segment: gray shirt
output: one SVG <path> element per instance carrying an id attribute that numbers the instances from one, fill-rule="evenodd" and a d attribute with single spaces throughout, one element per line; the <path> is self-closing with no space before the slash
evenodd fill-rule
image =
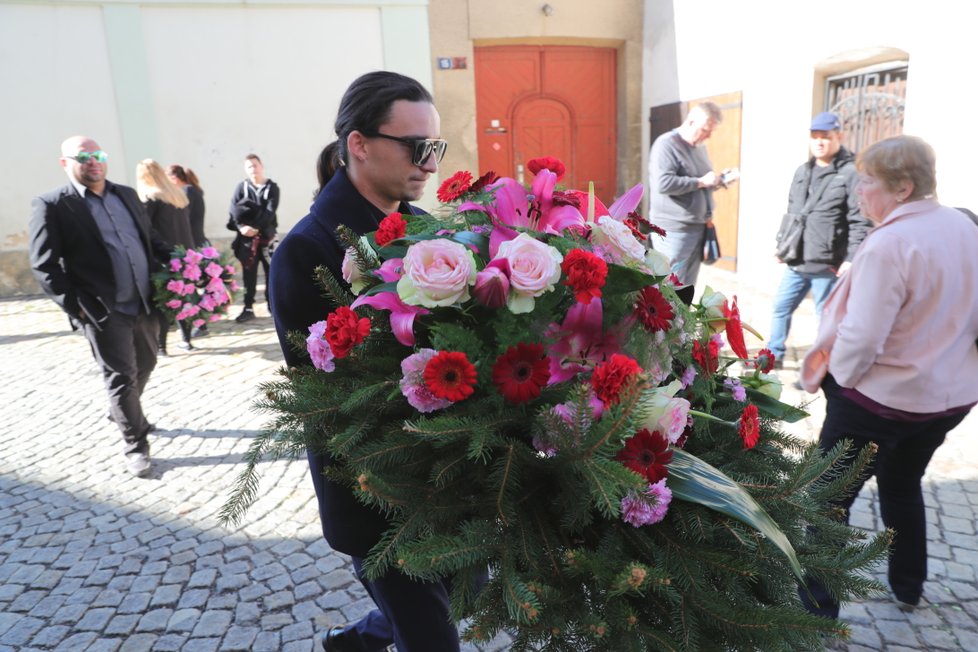
<path id="1" fill-rule="evenodd" d="M 712 217 L 713 204 L 712 189 L 698 188 L 698 179 L 713 169 L 704 146 L 693 146 L 681 138 L 676 129 L 659 136 L 655 141 L 650 153 L 650 221 L 667 230 L 680 230 L 701 226 Z"/>
<path id="2" fill-rule="evenodd" d="M 151 292 L 150 288 L 149 265 L 143 243 L 133 217 L 120 197 L 115 193 L 112 185 L 107 183 L 104 196 L 100 197 L 86 188 L 83 196 L 100 231 L 108 251 L 116 286 L 115 311 L 130 315 L 138 315 L 140 304 L 149 313 Z"/>

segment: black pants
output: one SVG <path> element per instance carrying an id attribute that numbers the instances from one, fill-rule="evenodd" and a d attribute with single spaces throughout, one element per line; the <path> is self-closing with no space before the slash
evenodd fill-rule
<path id="1" fill-rule="evenodd" d="M 159 316 L 155 313 L 132 316 L 112 311 L 100 331 L 89 323 L 83 324 L 83 332 L 90 345 L 94 357 L 101 369 L 109 398 L 109 409 L 115 423 L 120 427 L 125 444 L 123 452 L 148 452 L 147 435 L 150 427 L 141 407 L 141 396 L 157 360 Z"/>
<path id="2" fill-rule="evenodd" d="M 247 309 L 252 309 L 254 304 L 257 288 L 258 268 L 260 263 L 264 271 L 266 286 L 266 293 L 265 297 L 267 302 L 267 290 L 268 282 L 269 262 L 266 255 L 266 247 L 259 247 L 257 253 L 255 261 L 250 267 L 245 267 L 243 263 L 242 268 L 243 283 L 245 287 L 244 307 Z"/>
<path id="3" fill-rule="evenodd" d="M 172 324 L 168 316 L 160 310 L 158 313 L 159 325 L 158 348 L 165 353 L 167 345 L 168 333 Z M 183 342 L 191 343 L 191 333 L 192 329 L 189 320 L 181 320 L 177 322 L 180 329 Z"/>
<path id="4" fill-rule="evenodd" d="M 921 487 L 921 479 L 935 451 L 943 442 L 947 434 L 965 418 L 965 413 L 916 422 L 900 421 L 883 418 L 869 411 L 840 394 L 840 388 L 830 375 L 821 384 L 827 400 L 826 416 L 819 439 L 819 447 L 826 452 L 843 439 L 851 440 L 855 446 L 847 459 L 851 462 L 858 450 L 872 443 L 878 444 L 878 453 L 867 469 L 865 476 L 852 493 L 836 502 L 844 511 L 847 523 L 850 509 L 866 479 L 874 474 L 877 479 L 881 518 L 885 526 L 895 530 L 888 570 L 888 580 L 896 598 L 908 604 L 918 604 L 927 575 L 927 550 L 925 508 Z M 839 604 L 819 582 L 809 579 L 809 588 L 818 605 L 813 605 L 804 591 L 799 592 L 809 612 L 834 618 L 838 617 Z"/>

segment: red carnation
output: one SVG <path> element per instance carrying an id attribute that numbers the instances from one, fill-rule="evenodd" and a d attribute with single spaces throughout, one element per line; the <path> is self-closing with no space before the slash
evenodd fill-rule
<path id="1" fill-rule="evenodd" d="M 518 404 L 524 403 L 539 396 L 550 377 L 550 361 L 544 354 L 543 344 L 530 344 L 520 343 L 509 349 L 498 358 L 492 369 L 492 379 L 505 399 L 511 403 Z"/>
<path id="2" fill-rule="evenodd" d="M 580 249 L 572 249 L 567 255 L 561 264 L 561 268 L 567 279 L 563 284 L 568 286 L 574 291 L 577 302 L 584 304 L 590 304 L 592 299 L 602 297 L 601 289 L 605 284 L 608 271 L 607 265 L 604 260 L 590 252 Z"/>
<path id="3" fill-rule="evenodd" d="M 752 449 L 757 443 L 760 436 L 760 423 L 757 406 L 749 403 L 745 408 L 740 418 L 738 430 L 745 449 Z"/>
<path id="4" fill-rule="evenodd" d="M 635 313 L 648 332 L 654 333 L 660 331 L 667 331 L 670 327 L 675 314 L 672 306 L 662 294 L 659 289 L 653 286 L 646 286 L 639 294 L 635 306 Z"/>
<path id="5" fill-rule="evenodd" d="M 470 188 L 473 176 L 467 171 L 459 171 L 442 183 L 437 192 L 437 198 L 443 203 L 448 203 L 457 199 Z"/>
<path id="6" fill-rule="evenodd" d="M 695 341 L 693 345 L 692 357 L 704 372 L 711 374 L 715 373 L 719 366 L 719 344 L 711 338 L 705 347 L 699 341 Z"/>
<path id="7" fill-rule="evenodd" d="M 566 172 L 566 168 L 562 161 L 556 158 L 547 156 L 548 157 L 540 157 L 532 159 L 527 162 L 527 168 L 532 174 L 537 175 L 543 169 L 547 169 L 554 173 L 559 181 L 563 178 Z"/>
<path id="8" fill-rule="evenodd" d="M 619 403 L 621 389 L 628 382 L 632 381 L 642 370 L 635 360 L 625 355 L 619 354 L 613 354 L 609 360 L 598 365 L 592 373 L 591 384 L 596 396 L 602 401 L 605 406 Z"/>
<path id="9" fill-rule="evenodd" d="M 392 241 L 402 238 L 406 235 L 406 222 L 403 218 L 401 213 L 397 212 L 393 212 L 382 219 L 375 234 L 375 242 L 379 247 L 383 247 Z"/>
<path id="10" fill-rule="evenodd" d="M 671 462 L 673 454 L 669 447 L 668 438 L 664 436 L 658 431 L 653 431 L 643 428 L 634 435 L 626 440 L 624 448 L 618 453 L 615 459 L 631 470 L 645 477 L 651 485 L 669 476 L 666 466 Z"/>
<path id="11" fill-rule="evenodd" d="M 551 198 L 553 206 L 571 206 L 580 209 L 581 205 L 581 198 L 576 191 L 566 191 L 554 190 Z"/>
<path id="12" fill-rule="evenodd" d="M 469 188 L 469 192 L 477 192 L 483 189 L 498 180 L 499 176 L 493 171 L 488 171 L 477 179 Z"/>
<path id="13" fill-rule="evenodd" d="M 724 314 L 727 319 L 725 329 L 728 342 L 731 348 L 739 358 L 745 359 L 749 357 L 746 345 L 744 339 L 743 329 L 737 304 L 737 297 L 734 296 L 732 304 L 728 307 L 725 301 L 723 309 Z"/>
<path id="14" fill-rule="evenodd" d="M 776 357 L 770 349 L 764 348 L 759 351 L 753 365 L 762 373 L 767 373 L 774 369 L 777 359 Z"/>
<path id="15" fill-rule="evenodd" d="M 440 351 L 427 362 L 423 375 L 426 388 L 437 397 L 455 402 L 465 399 L 473 393 L 477 377 L 476 369 L 468 360 L 464 352 Z"/>
<path id="16" fill-rule="evenodd" d="M 354 346 L 364 341 L 370 330 L 370 320 L 364 317 L 360 318 L 350 307 L 342 306 L 327 316 L 326 325 L 324 336 L 336 358 L 345 358 Z"/>

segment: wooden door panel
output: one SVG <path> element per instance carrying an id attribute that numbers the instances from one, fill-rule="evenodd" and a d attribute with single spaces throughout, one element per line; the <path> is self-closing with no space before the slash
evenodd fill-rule
<path id="1" fill-rule="evenodd" d="M 550 155 L 560 158 L 568 167 L 568 176 L 561 181 L 564 186 L 586 189 L 588 181 L 594 181 L 597 195 L 606 202 L 614 198 L 616 187 L 616 53 L 614 49 L 564 46 L 493 46 L 475 48 L 475 73 L 477 100 L 477 127 L 480 172 L 492 169 L 501 175 L 516 177 L 517 166 L 536 156 Z"/>

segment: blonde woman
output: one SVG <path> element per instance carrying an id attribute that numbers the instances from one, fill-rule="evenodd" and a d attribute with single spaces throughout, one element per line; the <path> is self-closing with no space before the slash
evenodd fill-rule
<path id="1" fill-rule="evenodd" d="M 136 190 L 145 207 L 153 229 L 171 248 L 181 245 L 188 248 L 194 248 L 189 216 L 189 201 L 185 193 L 170 180 L 162 167 L 153 159 L 144 159 L 136 165 Z M 161 313 L 159 343 L 159 355 L 167 355 L 166 343 L 169 320 Z M 183 340 L 178 346 L 185 350 L 192 350 L 190 325 L 181 321 L 180 324 Z"/>

